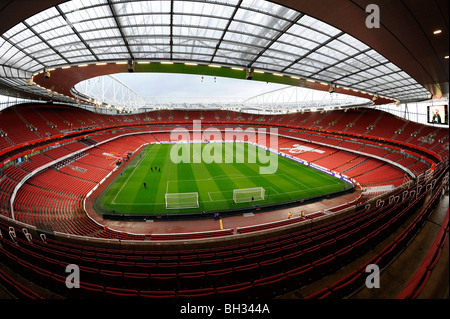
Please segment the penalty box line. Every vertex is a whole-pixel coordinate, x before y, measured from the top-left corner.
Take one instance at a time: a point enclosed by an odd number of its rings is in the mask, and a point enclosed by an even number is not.
[[[129,168],[134,168],[133,172],[130,175],[122,186],[117,193],[112,202],[112,204],[118,204],[115,201],[118,196],[122,191],[124,187],[128,182],[129,180],[136,171],[140,165],[143,161],[145,157],[144,155],[142,158],[140,158],[136,166],[135,167],[131,167]],[[128,166],[127,169],[129,169]],[[145,155],[147,154],[146,152]]]
[[[221,175],[214,177],[199,179],[192,179],[168,180],[166,183],[166,193],[169,193],[169,185],[170,183],[191,182],[191,183],[198,182],[207,182],[230,179],[230,177],[234,179],[240,179],[259,178],[262,176],[260,175],[253,176],[243,175],[239,175],[235,174],[233,175]]]

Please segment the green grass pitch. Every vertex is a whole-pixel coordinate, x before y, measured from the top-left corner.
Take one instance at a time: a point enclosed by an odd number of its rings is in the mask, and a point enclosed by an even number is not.
[[[163,215],[167,214],[222,211],[243,208],[250,208],[256,204],[260,206],[322,196],[350,189],[352,185],[342,180],[329,175],[282,156],[278,156],[278,168],[275,174],[260,174],[259,168],[270,164],[261,164],[257,159],[256,163],[249,163],[247,155],[250,145],[244,143],[244,163],[239,163],[235,160],[230,163],[204,163],[174,163],[170,156],[172,144],[153,144],[148,146],[130,162],[120,175],[108,186],[100,197],[103,212],[133,215]],[[197,191],[199,208],[166,209],[165,193],[192,193]],[[264,199],[253,202],[237,203],[233,200],[233,189],[263,187],[265,191]],[[237,143],[233,143],[233,154],[235,159],[238,151]],[[190,144],[191,150],[191,159],[194,149],[194,144]],[[225,150],[221,156],[225,160]],[[202,150],[207,144],[201,144]]]

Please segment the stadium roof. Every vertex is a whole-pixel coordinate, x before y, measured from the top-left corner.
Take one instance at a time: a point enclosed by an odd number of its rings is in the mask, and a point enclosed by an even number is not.
[[[448,1],[416,1],[412,4],[397,6],[388,1],[371,1],[380,4],[381,29],[370,29],[365,25],[367,0],[357,5],[352,1],[274,1],[252,0],[176,1],[74,0],[65,2],[60,1],[20,1],[4,2],[0,16],[5,22],[0,31],[0,92],[70,102],[74,102],[71,88],[80,81],[94,76],[129,71],[131,64],[135,72],[154,72],[212,74],[245,79],[249,70],[255,70],[254,79],[302,86],[325,90],[337,86],[344,93],[367,97],[371,95],[385,97],[380,103],[392,101],[416,101],[448,94],[448,61],[441,55],[448,54],[448,14],[441,10],[448,8]],[[432,18],[441,29],[447,45],[431,43],[433,35],[428,35]],[[432,16],[426,17],[417,11],[426,8]],[[46,68],[52,73],[51,80],[42,73]],[[418,56],[431,48],[432,56]],[[399,37],[394,28],[408,33]],[[40,85],[29,85],[30,78]],[[82,70],[77,67],[88,64],[88,68]],[[412,22],[408,27],[400,23]],[[27,7],[16,7],[25,2]],[[9,12],[13,17],[4,17]],[[417,27],[423,28],[418,34]]]

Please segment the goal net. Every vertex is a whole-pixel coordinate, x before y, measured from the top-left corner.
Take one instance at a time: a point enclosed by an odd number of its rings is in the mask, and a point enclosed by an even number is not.
[[[233,190],[233,199],[235,203],[240,203],[264,200],[265,192],[264,188],[260,187],[255,187],[257,188],[236,189]]]
[[[196,192],[192,192],[194,193],[166,193],[165,195],[165,199],[166,209],[181,209],[198,208],[199,206],[198,197],[198,193]]]

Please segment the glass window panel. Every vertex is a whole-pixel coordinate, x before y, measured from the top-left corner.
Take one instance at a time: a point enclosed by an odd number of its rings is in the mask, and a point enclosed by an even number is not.
[[[6,38],[8,38],[12,37],[16,34],[22,32],[22,31],[27,29],[25,25],[22,23],[20,23],[18,24],[7,31],[2,35]]]
[[[196,53],[200,53],[204,55],[208,54],[211,55],[214,53],[215,49],[213,48],[208,48],[197,46],[195,45],[195,41],[194,44],[189,46],[178,46],[174,45],[173,48],[174,51],[181,53],[192,54]]]
[[[305,50],[311,50],[315,48],[319,45],[319,43],[311,41],[308,39],[299,37],[289,34],[285,33],[279,38],[277,42],[287,45],[289,45],[301,48]]]
[[[401,70],[401,69],[397,67],[397,66],[390,62],[384,64],[390,71],[388,72],[400,72]],[[386,61],[388,60],[383,60]]]
[[[82,63],[87,61],[87,59],[83,56],[75,56],[77,57],[73,57],[69,59],[70,63],[74,63],[72,64],[78,63]]]
[[[98,6],[96,7],[83,9],[66,13],[66,17],[71,24],[75,26],[77,26],[78,23],[87,21],[94,20],[101,18],[112,17],[111,11],[110,10],[108,6]]]
[[[372,58],[374,60],[378,62],[376,63],[385,63],[390,62],[387,59],[380,54],[374,50],[371,50],[366,53],[366,54]]]
[[[345,79],[345,78],[343,79],[339,79],[336,83],[336,84],[341,86],[346,87],[350,86],[351,82]]]
[[[314,18],[306,15],[299,20],[299,24],[300,24],[310,29],[316,30],[331,37],[335,36],[341,32],[341,31],[334,27]]]
[[[18,50],[12,46],[9,42],[5,41],[0,38],[0,58],[1,64],[5,64],[5,62],[8,58],[9,57],[15,54],[17,54]],[[23,53],[19,54],[22,55],[23,55]]]
[[[256,37],[248,35],[244,35],[230,32],[227,32],[224,37],[224,41],[228,41],[233,42],[246,44],[261,48],[262,50],[269,42],[269,40]]]
[[[68,52],[70,52],[76,50],[82,50],[88,52],[89,52],[86,47],[82,42],[76,41],[78,42],[73,42],[69,44],[62,46],[54,47],[62,54]]]
[[[361,76],[360,76],[357,74],[353,74],[350,76],[346,77],[346,78],[350,83],[355,84],[359,83],[366,80],[366,79]]]
[[[342,74],[338,73],[328,70],[323,70],[325,71],[322,71],[316,75],[314,76],[317,77],[325,77],[329,79],[335,79],[340,77],[341,75]]]
[[[369,47],[357,39],[352,36],[348,34],[344,34],[339,37],[339,40],[349,46],[351,46],[357,50],[362,51],[364,51],[370,49],[370,47]]]
[[[289,64],[295,61],[298,57],[296,54],[289,54],[288,52],[284,51],[277,51],[270,49],[264,53],[263,57],[266,56],[273,58],[279,59],[281,64],[285,64],[284,61],[289,61]]]
[[[312,49],[321,43],[322,43],[330,39],[330,36],[322,33],[313,29],[311,29],[302,25],[296,24],[296,25],[292,27],[288,30],[289,34],[293,34],[292,35],[297,38],[299,37],[301,38],[296,40],[302,42],[306,39],[307,39],[316,43],[317,44],[311,47]]]
[[[329,68],[325,71],[330,72],[336,74],[336,78],[339,79],[343,77],[347,76],[351,74],[351,71],[346,68],[341,67],[341,64],[339,64],[337,65]]]
[[[73,25],[75,26],[80,23],[88,23],[90,23],[85,21],[89,21],[87,20],[85,14],[84,16],[81,10],[79,11],[75,11],[67,13],[66,12],[66,17],[69,22]]]
[[[233,21],[230,25],[229,29],[228,30],[232,32],[240,33],[249,34],[260,37],[270,39],[279,34],[279,31],[260,26],[252,25],[254,24],[235,22],[237,21]]]
[[[201,26],[205,28],[218,29],[223,30],[226,26],[229,20],[198,16],[178,15],[174,15],[173,20],[173,24],[176,26]]]
[[[174,3],[174,13],[190,14],[191,15],[195,14],[216,16],[221,17],[231,17],[235,7],[230,6],[226,6],[218,4],[205,2],[176,1]]]
[[[194,38],[201,38],[218,39],[222,36],[222,32],[217,30],[212,30],[204,28],[190,28],[186,27],[184,28],[174,27],[173,30],[173,34],[174,36],[178,36]]]
[[[130,29],[126,28],[122,29],[125,30],[130,30],[130,32],[125,32],[128,33],[127,39],[139,38],[154,37],[166,37],[170,35],[170,27],[168,26],[153,26],[155,27],[147,26],[142,26],[138,27],[135,27]]]
[[[345,43],[340,40],[339,40],[341,37],[339,39],[334,40],[327,44],[327,48],[329,48],[332,50],[336,50],[348,56],[352,56],[356,54],[360,51]]]
[[[377,77],[377,75],[373,73],[373,70],[371,69],[367,69],[369,70],[362,71],[358,73],[358,75],[366,79],[371,79],[375,77]],[[379,74],[378,76],[380,76]]]
[[[276,65],[278,70],[279,68],[280,70],[288,66],[291,62],[291,61],[282,60],[268,56],[263,56],[257,59],[256,63],[264,64],[267,63],[272,65]]]
[[[54,18],[43,21],[33,26],[31,26],[34,30],[35,32],[40,34],[48,32],[50,33],[54,32],[60,28],[66,26],[68,26],[67,25],[66,21],[59,15],[55,17]]]
[[[134,26],[152,24],[160,24],[162,23],[161,19],[161,15],[150,15],[146,16],[142,15],[126,15],[124,16],[119,16],[118,19],[121,26]]]
[[[338,60],[324,55],[317,52],[313,52],[305,59],[308,61],[312,61],[315,63],[321,63],[319,64],[323,66],[321,67],[325,67],[328,65],[334,64],[338,62]]]
[[[50,66],[58,64],[65,63],[59,56],[53,55],[46,55],[48,56],[43,56],[39,58],[39,61],[45,65],[50,65]]]
[[[305,55],[308,51],[302,48],[287,44],[286,43],[276,42],[270,47],[275,51],[284,52],[287,54],[286,55],[298,57]]]
[[[129,55],[128,53],[124,53],[120,54],[120,53],[115,54],[111,54],[111,52],[109,52],[106,54],[99,53],[98,55],[99,59],[104,60],[116,60],[129,59]]]
[[[45,44],[41,42],[37,42],[22,50],[34,57],[38,57],[43,54],[48,54],[49,50],[49,47]],[[54,51],[50,52],[53,53],[53,52]]]
[[[226,56],[216,55],[213,61],[213,63],[224,64],[235,65],[244,66],[249,62],[246,60],[240,59],[229,56]]]
[[[217,44],[217,41],[211,40],[213,41],[207,40],[201,40],[189,38],[180,38],[174,37],[173,40],[173,44],[178,46],[180,47],[185,46],[189,48],[190,51],[193,47],[212,49],[212,53],[213,53]]]
[[[327,76],[326,74],[321,73],[319,74],[314,75],[314,77],[316,80],[325,82],[329,83],[334,82],[334,77]]]
[[[337,66],[341,67],[341,68],[349,70],[352,73],[360,71],[360,70],[369,68],[370,67],[366,64],[361,62],[358,58],[360,56],[357,56],[357,57],[349,59],[343,62],[338,64]]]
[[[399,70],[397,74],[401,77],[410,81],[412,82],[410,83],[417,83],[416,81],[409,76],[406,72]]]
[[[121,36],[120,32],[116,29],[107,29],[103,30],[96,30],[82,33],[81,35],[83,39],[88,40],[98,40],[106,38],[116,37],[117,38],[121,38]]]
[[[115,29],[116,25],[116,24],[113,18],[102,18],[93,20],[87,21],[85,21],[74,24],[73,25],[73,26],[78,32],[82,32],[91,30],[96,28],[101,29],[106,29],[114,27]]]
[[[59,14],[55,7],[51,7],[47,9],[37,14],[36,14],[29,18],[25,20],[26,24],[27,24],[33,27],[35,25],[43,21],[51,21],[53,17],[58,16],[59,16]]]
[[[20,68],[20,72],[23,73],[25,72],[27,74],[27,78],[30,78],[32,74],[33,73],[35,72],[43,69],[43,65],[42,65],[37,62],[33,60],[29,61],[31,62],[21,65],[23,66],[18,65]]]
[[[405,79],[399,74],[397,73],[389,73],[389,76],[395,81],[401,81]],[[410,84],[409,82],[408,84]]]
[[[375,66],[374,70],[380,72],[382,74],[393,72],[385,65],[380,65],[376,67]]]
[[[92,40],[86,41],[89,47],[93,49],[102,47],[107,48],[109,47],[111,50],[126,50],[126,48],[123,44],[123,40],[120,38],[106,38],[108,39],[96,40]]]
[[[265,25],[271,27],[277,26],[276,25],[276,21],[275,23],[276,18],[267,15],[262,13],[244,9],[241,7],[237,12],[235,16],[236,21],[237,20],[244,21],[250,21],[255,24],[260,25]]]
[[[170,43],[170,37],[145,37],[139,38],[135,37],[137,38],[127,38],[129,45],[139,45],[144,43],[153,45],[156,44],[160,44],[169,45]]]
[[[41,37],[48,42],[57,40],[59,44],[60,43],[68,42],[72,41],[67,39],[72,35],[75,36],[71,28],[67,27],[59,27],[61,28],[56,28],[53,30],[45,32],[38,32]]]
[[[9,39],[11,42],[19,44],[22,47],[26,47],[30,45],[30,38],[31,40],[33,38],[32,42],[40,41],[31,30],[27,29],[25,29],[18,33],[17,33]]]
[[[129,56],[128,50],[124,50],[117,48],[112,50],[108,50],[108,48],[95,48],[97,49],[93,49],[93,50],[97,57],[103,56],[107,55],[122,54]]]
[[[241,63],[247,65],[249,62],[253,60],[255,56],[250,54],[247,54],[246,51],[240,51],[218,50],[216,54],[216,59],[219,57],[234,59],[238,59],[238,60],[243,62]]]
[[[26,55],[25,55],[16,48],[12,47],[1,57],[0,61],[2,62],[1,64],[17,67],[17,65],[16,64],[20,62]]]
[[[72,44],[70,43],[80,42],[80,39],[75,35],[68,35],[63,38],[64,39],[60,38],[50,39],[48,42],[50,46],[54,47],[58,46],[67,45]],[[60,48],[60,49],[64,50],[64,47]]]
[[[348,58],[348,55],[345,54],[341,52],[326,46],[320,48],[316,51],[317,53],[323,56],[328,57],[336,61],[335,63],[341,60]]]
[[[234,51],[241,52],[239,53],[249,55],[253,57],[254,57],[259,54],[259,53],[261,49],[260,48],[247,45],[245,43],[239,44],[233,43],[229,43],[225,41],[221,43],[220,49]]]
[[[208,61],[210,56],[208,55],[203,54],[199,53],[193,54],[187,54],[183,53],[173,52],[173,57],[175,60],[190,61]]]
[[[318,72],[319,70],[320,72],[320,68],[310,65],[303,63],[298,63],[294,65],[287,70],[287,73],[294,73],[301,72],[298,74],[305,74],[310,75]]]
[[[289,20],[296,16],[297,12],[286,7],[274,3],[269,1],[249,0],[244,0],[241,5],[241,7],[251,10],[257,10],[263,12],[267,12],[268,14],[273,15],[279,18]]]
[[[359,61],[362,65],[365,65],[365,67],[360,66],[363,68],[372,67],[378,65],[382,63],[381,61],[378,61],[374,59],[369,55],[366,53],[363,54],[359,55],[358,56],[354,58]]]
[[[263,63],[257,62],[253,65],[256,69],[267,70],[270,72],[270,71],[281,72],[284,68],[285,67],[278,65],[280,64],[267,63]]]
[[[107,0],[73,0],[69,2],[67,6],[68,7],[68,11],[73,10],[78,10],[81,8],[92,6],[103,5],[107,4]],[[113,2],[117,0],[112,1]]]
[[[141,30],[143,25],[149,25],[151,29],[151,27],[156,25],[157,26],[164,26],[169,27],[170,15],[149,15],[147,20],[143,23],[137,23],[133,21],[129,21],[131,17],[121,17],[120,19],[120,23],[125,34],[128,35],[133,35],[137,33],[136,31]]]

